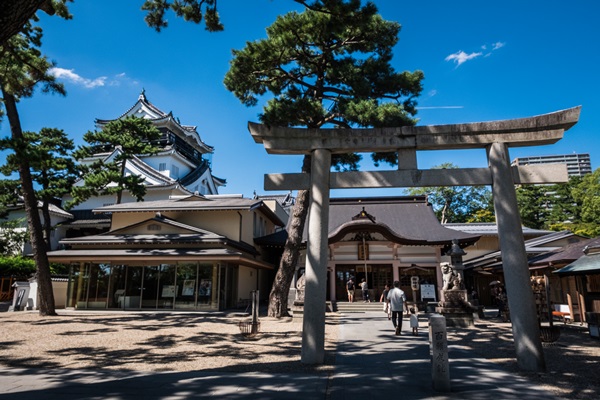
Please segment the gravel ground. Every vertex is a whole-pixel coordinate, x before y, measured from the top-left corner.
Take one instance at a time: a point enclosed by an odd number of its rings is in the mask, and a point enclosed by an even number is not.
[[[291,318],[278,320],[264,317],[260,317],[260,334],[250,337],[242,335],[238,322],[249,320],[242,316],[217,316],[208,314],[172,313],[156,314],[90,313],[76,312],[62,313],[58,317],[42,317],[36,312],[0,312],[0,365],[15,367],[70,368],[74,369],[97,368],[116,370],[153,371],[193,371],[219,368],[228,371],[285,371],[316,368],[300,364],[301,335],[302,323]],[[326,364],[316,369],[332,368],[335,353],[335,344],[337,340],[336,317],[328,318],[326,329]]]
[[[517,373],[536,383],[561,398],[568,399],[600,399],[600,340],[590,338],[587,328],[581,326],[577,323],[566,325],[559,323],[554,325],[560,327],[561,333],[559,339],[553,343],[543,343],[543,348],[546,365],[546,373],[524,373],[519,371],[515,357],[512,329],[510,324],[501,322],[497,319],[487,319],[477,321],[474,328],[466,329],[448,328],[449,345],[453,345],[467,349],[479,356],[490,360],[500,365],[506,370]]]
[[[246,318],[232,314],[226,317],[207,314],[181,314],[65,313],[57,317],[40,317],[37,312],[0,312],[0,366],[27,368],[27,367],[151,371],[188,371],[218,369],[229,372],[265,371],[331,370],[335,362],[335,348],[338,337],[338,318],[336,314],[328,314],[326,329],[326,360],[323,366],[305,366],[300,363],[301,333],[302,325],[298,320],[288,319],[279,320],[261,317],[260,334],[250,337],[242,336],[238,323]],[[598,373],[600,362],[600,341],[590,338],[586,329],[574,324],[567,326],[560,324],[561,336],[557,342],[543,346],[547,369],[547,373],[519,373],[516,362],[510,324],[491,319],[477,321],[475,328],[466,329],[448,328],[449,345],[470,350],[476,356],[489,359],[506,369],[524,376],[564,399],[600,399],[600,379]]]

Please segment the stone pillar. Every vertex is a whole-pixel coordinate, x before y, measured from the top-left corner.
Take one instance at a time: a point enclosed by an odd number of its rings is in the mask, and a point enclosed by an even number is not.
[[[434,390],[441,392],[451,392],[449,367],[448,344],[445,317],[439,314],[435,314],[430,317],[429,324],[429,331],[432,366],[432,381]]]
[[[329,196],[330,196],[329,183],[331,160],[331,151],[323,149],[317,149],[312,152],[311,169],[310,204],[308,220],[307,253],[306,257],[305,276],[306,277],[302,341],[301,362],[307,364],[320,364],[324,363],[325,337],[325,319],[328,246]]]
[[[513,181],[507,144],[501,143],[494,143],[488,146],[488,161],[492,176],[492,191],[499,238],[500,248],[502,252],[502,261],[515,346],[517,362],[520,368],[525,371],[540,372],[545,370],[545,362],[541,342],[534,296],[530,284],[530,277],[515,189]]]

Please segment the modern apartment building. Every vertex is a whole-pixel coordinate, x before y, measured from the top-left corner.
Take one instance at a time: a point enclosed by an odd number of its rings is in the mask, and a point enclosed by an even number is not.
[[[578,154],[575,153],[571,154],[539,156],[523,157],[516,158],[512,161],[512,165],[522,165],[545,164],[563,163],[567,165],[568,173],[569,177],[576,176],[583,176],[592,172],[591,163],[589,154]]]

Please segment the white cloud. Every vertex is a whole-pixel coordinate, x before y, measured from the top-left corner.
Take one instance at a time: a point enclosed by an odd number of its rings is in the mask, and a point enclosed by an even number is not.
[[[482,52],[475,52],[468,54],[461,50],[453,54],[449,55],[445,58],[445,61],[453,61],[457,64],[456,67],[460,66],[462,64],[467,61],[474,59],[481,56],[488,57],[492,54],[492,52],[501,48],[505,46],[507,42],[502,42],[498,41],[489,45],[485,44],[480,46],[480,50],[487,51],[485,54]],[[488,50],[489,47],[492,50]]]
[[[85,78],[75,73],[73,69],[56,68],[52,68],[49,72],[58,79],[62,79],[66,81],[70,82],[76,85],[91,89],[104,86],[106,83],[107,77],[103,76],[93,79]]]
[[[465,62],[481,56],[483,53],[479,52],[473,53],[468,54],[461,50],[456,53],[449,55],[444,59],[447,61],[452,61],[456,62],[457,66],[457,67],[464,63]]]
[[[74,69],[52,68],[49,72],[57,78],[88,89],[92,89],[107,86],[119,86],[122,84],[132,85],[134,86],[139,85],[137,81],[128,77],[124,72],[116,75],[110,79],[105,76],[103,76],[93,79],[83,77],[75,72]]]
[[[428,93],[428,96],[431,97],[435,96],[436,94],[437,96],[437,90],[433,89],[434,90],[430,90]]]

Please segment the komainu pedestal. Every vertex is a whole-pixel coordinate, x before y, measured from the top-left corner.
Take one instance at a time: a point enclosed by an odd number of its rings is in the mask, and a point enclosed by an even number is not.
[[[446,319],[447,326],[470,327],[474,326],[473,312],[477,309],[469,303],[467,292],[466,290],[455,290],[442,290],[442,296],[443,300],[439,302],[439,306],[436,308],[436,312],[443,315]]]

